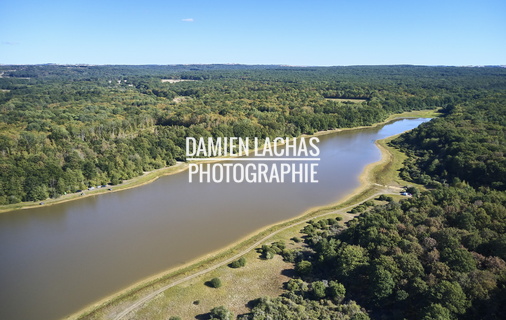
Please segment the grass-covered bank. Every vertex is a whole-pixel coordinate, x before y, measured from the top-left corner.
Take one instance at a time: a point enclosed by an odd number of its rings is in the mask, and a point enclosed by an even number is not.
[[[390,157],[384,156],[382,161],[374,167],[369,166],[366,174],[362,175],[363,187],[339,203],[325,208],[316,208],[307,212],[304,216],[265,229],[253,237],[249,237],[241,243],[223,250],[220,254],[207,256],[204,260],[189,266],[179,272],[175,271],[163,277],[158,282],[155,278],[146,285],[140,285],[123,294],[121,299],[111,302],[103,302],[109,307],[93,313],[87,318],[93,319],[106,318],[113,318],[115,310],[120,310],[132,303],[140,297],[148,294],[171,283],[187,279],[184,283],[196,281],[194,285],[187,286],[184,292],[201,292],[205,296],[210,296],[204,292],[211,290],[207,287],[203,286],[204,280],[209,277],[224,270],[225,275],[219,277],[226,280],[229,275],[227,265],[229,259],[236,259],[238,255],[248,251],[247,255],[253,255],[253,259],[248,258],[247,267],[254,269],[256,263],[266,263],[266,261],[256,261],[254,248],[265,242],[271,242],[280,237],[284,237],[300,230],[302,224],[311,217],[323,215],[337,214],[336,210],[347,208],[384,190],[384,187],[376,185],[378,173],[396,169],[389,162]],[[206,303],[196,298],[188,305],[182,302],[181,306],[194,306],[193,302],[199,300],[198,307],[190,307],[196,309],[201,308],[205,311]],[[224,299],[236,296],[236,292],[232,294],[224,294]],[[224,292],[228,287],[225,280],[220,292]],[[181,292],[174,295],[181,299],[183,294]],[[215,296],[221,296],[215,291],[210,291]],[[163,300],[158,294],[155,301]],[[267,281],[268,277],[264,276],[259,278]],[[192,298],[196,295],[189,294],[188,299]],[[277,286],[273,284],[268,288],[273,288]],[[207,271],[206,275],[198,273]],[[276,278],[282,283],[282,279]],[[186,278],[192,276],[191,280]],[[218,263],[218,268],[214,267]],[[379,168],[377,171],[372,169]],[[149,284],[154,285],[150,288]],[[145,318],[153,318],[150,316]]]
[[[91,196],[95,196],[106,193],[121,191],[141,186],[152,182],[165,175],[169,175],[178,173],[187,169],[187,164],[179,161],[176,165],[159,169],[153,171],[147,172],[142,175],[125,181],[117,185],[109,185],[100,189],[88,190],[82,190],[84,191],[64,195],[58,198],[51,198],[41,201],[24,202],[13,204],[0,206],[0,213],[12,211],[21,209],[25,209],[44,206],[48,206],[70,201],[82,199]]]

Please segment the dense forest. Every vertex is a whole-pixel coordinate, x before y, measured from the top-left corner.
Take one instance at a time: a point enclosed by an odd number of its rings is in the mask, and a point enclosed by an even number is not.
[[[506,69],[493,67],[476,68],[397,66],[359,67],[303,67],[224,65],[123,66],[52,65],[11,66],[0,66],[0,204],[41,200],[99,185],[117,184],[151,170],[173,165],[178,161],[185,161],[184,149],[185,137],[224,137],[228,136],[255,137],[297,136],[323,130],[374,124],[384,120],[391,114],[406,111],[440,107],[450,113],[476,102],[500,104],[502,96],[493,96],[505,88]],[[493,168],[480,166],[482,155],[473,158],[467,154],[455,160],[460,166],[448,171],[443,169],[445,161],[451,161],[441,153],[435,162],[422,157],[409,165],[404,174],[419,180],[431,175],[446,179],[466,176],[469,170],[487,180],[486,184],[499,189],[504,187],[504,167],[500,165],[501,157],[491,146],[486,151],[487,160],[500,166]],[[499,174],[487,178],[481,173],[491,169]],[[487,121],[486,110],[476,116]],[[478,137],[474,137],[469,143],[480,144]],[[499,119],[486,125],[499,126]],[[445,148],[434,142],[430,147]],[[466,167],[472,161],[474,168]],[[476,129],[469,123],[469,130]]]
[[[305,248],[297,251],[268,248],[294,264],[297,275],[286,284],[287,293],[275,298],[260,298],[253,302],[251,313],[240,317],[244,319],[405,319],[441,320],[462,319],[503,319],[506,312],[506,118],[506,92],[502,90],[485,90],[470,98],[444,107],[444,116],[423,124],[393,141],[392,145],[409,155],[400,174],[409,181],[425,184],[427,191],[421,192],[413,188],[413,196],[396,202],[391,197],[381,196],[385,204],[375,206],[370,200],[359,207],[369,208],[347,224],[346,228],[337,227],[332,219],[312,221],[303,228]]]
[[[365,210],[343,229],[334,218],[312,221],[304,227],[304,247],[301,251],[287,250],[279,243],[262,249],[265,256],[280,254],[294,265],[296,276],[286,284],[286,292],[278,297],[262,297],[250,303],[251,311],[240,319],[422,319],[426,320],[469,319],[503,319],[506,307],[506,69],[494,67],[474,68],[401,66],[309,67],[223,65],[135,66],[80,66],[39,65],[35,66],[0,66],[0,205],[48,198],[98,185],[117,184],[148,171],[185,161],[185,137],[256,137],[297,136],[323,130],[374,124],[384,120],[391,114],[413,110],[440,108],[443,115],[394,140],[392,145],[409,155],[400,174],[403,179],[425,185],[427,191],[412,190],[413,196],[397,202],[387,196],[381,206],[368,202],[361,206]],[[233,316],[222,306],[211,311],[214,319],[229,319]]]

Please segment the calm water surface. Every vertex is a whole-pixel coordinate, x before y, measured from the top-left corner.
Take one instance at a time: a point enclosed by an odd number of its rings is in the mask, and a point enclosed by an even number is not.
[[[320,136],[320,159],[317,177],[320,183],[248,184],[225,183],[215,184],[188,183],[188,171],[163,177],[152,183],[138,188],[87,198],[52,206],[16,211],[0,215],[0,319],[58,319],[77,311],[89,304],[116,292],[140,280],[189,261],[227,245],[264,226],[297,216],[309,208],[337,201],[359,185],[358,177],[367,164],[379,160],[380,154],[373,141],[414,128],[428,119],[405,119],[376,128],[350,131]]]

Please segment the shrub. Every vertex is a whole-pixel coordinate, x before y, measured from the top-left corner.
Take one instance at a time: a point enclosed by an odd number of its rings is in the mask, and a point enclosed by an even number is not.
[[[313,293],[315,299],[321,299],[325,298],[326,294],[326,288],[325,284],[321,281],[316,281],[312,283],[312,287]]]
[[[377,200],[382,201],[389,201],[389,202],[393,200],[393,198],[384,194],[380,195],[377,199]]]
[[[268,259],[273,259],[273,258],[275,254],[275,252],[270,249],[266,251],[265,250],[262,256],[265,259],[270,260]]]
[[[212,309],[210,313],[211,319],[212,320],[232,320],[233,316],[232,312],[223,306],[219,306],[221,307],[216,307]]]
[[[283,258],[284,261],[293,263],[295,262],[298,255],[298,251],[297,250],[289,249],[284,249],[282,253],[281,254]]]
[[[232,268],[237,268],[244,267],[246,263],[246,259],[243,257],[241,257],[241,258],[233,262],[229,265]]]
[[[296,264],[296,265],[295,269],[298,274],[303,276],[308,274],[311,273],[312,269],[312,263],[308,261],[304,260]]]
[[[209,286],[215,288],[220,288],[222,285],[222,283],[220,279],[218,278],[214,278],[209,281]]]
[[[337,301],[341,301],[345,297],[346,291],[345,287],[340,283],[336,281],[330,281],[329,286],[327,289],[328,295],[332,298]]]
[[[266,259],[272,259],[276,254],[280,254],[281,255],[283,251],[286,247],[285,243],[282,241],[278,241],[268,245],[265,244],[260,248],[256,250],[260,253],[261,253],[261,258]]]

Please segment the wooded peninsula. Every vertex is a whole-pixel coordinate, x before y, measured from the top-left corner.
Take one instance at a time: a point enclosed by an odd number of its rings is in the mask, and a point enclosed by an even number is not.
[[[1,116],[0,141],[0,204],[10,204],[25,201],[41,201],[92,187],[110,184],[115,185],[146,172],[185,160],[185,137],[243,137],[258,138],[291,137],[332,129],[369,125],[385,120],[390,114],[405,111],[442,107],[448,110],[460,104],[500,98],[484,94],[490,91],[497,92],[504,84],[505,68],[491,68],[414,67],[410,66],[301,68],[274,66],[211,65],[191,66],[79,66],[34,65],[30,66],[0,66],[0,95]],[[165,81],[170,79],[195,81]]]

